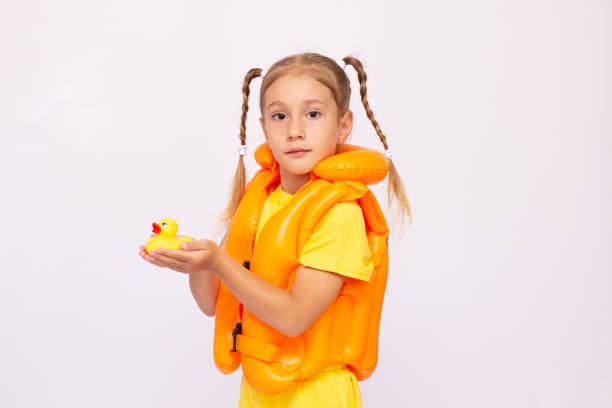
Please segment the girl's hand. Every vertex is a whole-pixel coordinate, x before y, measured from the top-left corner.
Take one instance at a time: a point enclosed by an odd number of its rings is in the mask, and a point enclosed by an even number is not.
[[[181,243],[181,250],[169,249],[162,248],[151,252],[151,254],[147,254],[143,246],[138,247],[141,249],[140,256],[147,261],[157,266],[170,268],[179,272],[188,274],[205,270],[215,270],[220,260],[223,252],[214,241],[205,239]],[[177,236],[178,239],[183,236]]]
[[[142,258],[148,262],[155,264],[153,261],[155,260],[146,252],[144,244],[139,246],[140,251],[139,254],[141,257]],[[151,233],[150,238],[156,235],[158,234],[152,234]]]

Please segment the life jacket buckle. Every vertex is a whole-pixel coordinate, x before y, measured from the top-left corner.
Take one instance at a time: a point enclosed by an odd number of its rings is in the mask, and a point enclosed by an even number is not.
[[[233,342],[233,348],[231,351],[231,352],[235,352],[237,351],[236,347],[237,343],[237,335],[242,334],[242,325],[241,323],[237,323],[235,328],[232,330]]]

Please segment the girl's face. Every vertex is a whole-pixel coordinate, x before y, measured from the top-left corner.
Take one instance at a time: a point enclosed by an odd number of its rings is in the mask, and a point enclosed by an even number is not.
[[[352,129],[352,112],[348,110],[338,118],[338,108],[331,92],[326,86],[305,74],[287,74],[274,81],[265,92],[262,116],[260,120],[266,140],[279,166],[282,190],[292,195],[310,180],[310,172],[320,161],[336,153],[337,146],[345,141]]]

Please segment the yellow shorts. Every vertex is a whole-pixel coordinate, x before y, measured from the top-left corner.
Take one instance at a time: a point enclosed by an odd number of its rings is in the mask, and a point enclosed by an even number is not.
[[[298,382],[285,392],[278,394],[268,394],[252,389],[247,383],[243,375],[242,379],[239,404],[239,408],[272,408],[276,407],[289,408],[311,408],[315,407],[328,408],[363,408],[359,386],[355,375],[343,365],[325,368],[312,379]]]

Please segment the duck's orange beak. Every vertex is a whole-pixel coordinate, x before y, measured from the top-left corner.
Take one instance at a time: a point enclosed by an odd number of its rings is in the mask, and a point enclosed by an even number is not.
[[[156,223],[154,223],[156,222],[152,223],[153,229],[152,233],[153,231],[155,234],[159,234],[160,230],[161,232],[161,227]]]

